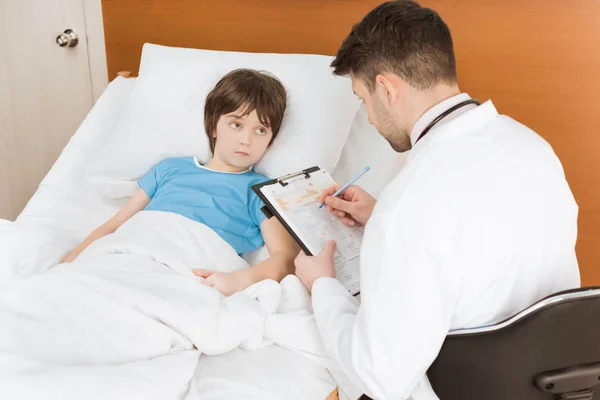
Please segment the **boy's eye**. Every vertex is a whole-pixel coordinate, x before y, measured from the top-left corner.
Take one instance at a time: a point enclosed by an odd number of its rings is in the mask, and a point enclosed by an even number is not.
[[[267,134],[267,130],[264,128],[258,128],[256,131],[257,134],[261,135],[265,135]]]
[[[231,127],[235,129],[239,129],[241,126],[240,124],[236,122],[232,122],[231,124],[230,122],[230,127]]]

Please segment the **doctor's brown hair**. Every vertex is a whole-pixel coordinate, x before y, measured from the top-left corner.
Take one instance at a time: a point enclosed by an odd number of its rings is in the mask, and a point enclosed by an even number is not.
[[[238,69],[230,72],[223,77],[208,95],[205,102],[204,117],[205,131],[209,139],[211,151],[214,153],[216,141],[215,137],[217,124],[221,116],[231,113],[243,107],[242,116],[246,116],[255,110],[261,123],[271,130],[273,134],[269,146],[273,141],[280,130],[286,107],[286,90],[280,81],[273,75],[267,72],[248,69]]]
[[[386,72],[393,73],[399,76],[412,86],[420,90],[426,90],[440,83],[456,83],[457,79],[455,58],[450,30],[443,20],[434,10],[422,7],[414,1],[396,0],[381,4],[366,15],[358,24],[354,25],[348,37],[344,40],[331,65],[336,75],[346,75],[351,72],[364,82],[371,93],[375,89],[377,75]]]

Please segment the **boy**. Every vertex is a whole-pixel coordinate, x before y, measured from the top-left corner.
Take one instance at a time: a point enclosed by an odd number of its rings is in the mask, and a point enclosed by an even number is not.
[[[225,75],[206,98],[204,123],[214,157],[203,166],[196,157],[173,158],[162,161],[138,181],[139,189],[124,207],[112,218],[89,235],[63,262],[71,262],[88,246],[97,239],[112,233],[139,211],[146,210],[173,212],[209,226],[235,249],[239,254],[255,250],[265,243],[270,254],[270,258],[252,267],[230,273],[225,273],[194,269],[194,274],[203,278],[203,283],[216,289],[228,296],[256,282],[266,279],[280,280],[294,271],[294,259],[298,252],[297,245],[275,218],[265,219],[261,211],[262,203],[250,187],[268,179],[252,170],[252,165],[258,162],[279,132],[286,107],[286,91],[282,84],[274,77],[258,71],[246,69],[237,69]]]

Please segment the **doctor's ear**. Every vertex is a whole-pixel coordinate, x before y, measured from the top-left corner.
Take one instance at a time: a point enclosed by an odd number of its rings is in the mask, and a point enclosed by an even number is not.
[[[375,79],[376,83],[376,91],[377,89],[381,90],[384,95],[387,99],[389,103],[393,103],[397,101],[399,97],[400,91],[400,82],[397,76],[393,74],[385,73],[383,74],[378,74]]]

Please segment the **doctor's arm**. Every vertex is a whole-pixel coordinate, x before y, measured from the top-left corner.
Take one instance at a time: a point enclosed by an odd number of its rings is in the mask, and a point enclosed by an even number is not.
[[[328,188],[323,191],[319,200],[320,204],[324,202],[327,206],[328,211],[338,217],[344,224],[349,226],[362,225],[366,225],[373,211],[377,200],[359,186],[354,185],[350,186],[338,197],[331,196],[344,185],[337,184]]]
[[[425,247],[413,242],[409,236],[388,231],[381,244],[382,253],[367,285],[362,287],[362,303],[359,308],[357,301],[334,278],[319,278],[312,287],[313,305],[316,321],[329,355],[337,362],[352,381],[369,396],[376,399],[406,399],[424,377],[427,370],[436,357],[450,327],[451,311],[455,297],[453,286],[443,275]],[[363,260],[362,268],[369,269],[368,260]]]

